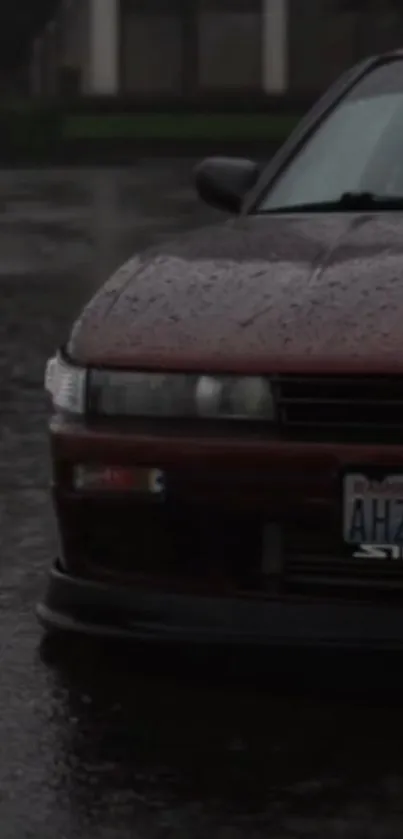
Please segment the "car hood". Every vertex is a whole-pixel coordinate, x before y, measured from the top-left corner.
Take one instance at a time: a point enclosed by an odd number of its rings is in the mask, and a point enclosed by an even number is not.
[[[364,369],[390,371],[403,370],[403,214],[354,215],[341,213],[305,216],[251,216],[193,232],[137,255],[119,270],[94,297],[75,324],[68,347],[69,356],[80,364],[171,369],[272,372]]]

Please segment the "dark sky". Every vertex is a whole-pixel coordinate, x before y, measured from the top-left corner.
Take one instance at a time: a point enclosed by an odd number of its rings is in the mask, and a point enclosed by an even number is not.
[[[0,0],[0,70],[2,74],[11,72],[22,64],[28,53],[30,43],[35,35],[52,16],[54,11],[59,3],[59,0]]]

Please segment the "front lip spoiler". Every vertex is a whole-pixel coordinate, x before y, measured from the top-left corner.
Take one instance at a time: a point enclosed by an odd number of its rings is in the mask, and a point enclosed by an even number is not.
[[[119,588],[65,574],[56,561],[51,570],[44,599],[37,607],[37,618],[47,630],[58,630],[111,639],[225,646],[287,648],[329,648],[334,649],[403,651],[403,609],[368,604],[315,601],[308,602],[280,600],[264,601],[168,594],[142,589]]]

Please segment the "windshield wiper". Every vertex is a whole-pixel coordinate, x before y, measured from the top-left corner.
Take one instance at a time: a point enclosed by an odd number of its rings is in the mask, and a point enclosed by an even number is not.
[[[293,205],[280,206],[260,211],[266,214],[272,213],[274,214],[308,212],[367,212],[394,211],[403,210],[403,196],[383,195],[370,192],[345,192],[338,198],[333,200],[317,202],[309,202]]]

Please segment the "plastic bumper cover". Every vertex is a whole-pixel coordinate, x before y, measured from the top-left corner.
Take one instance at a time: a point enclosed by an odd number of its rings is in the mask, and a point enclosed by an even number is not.
[[[224,645],[283,647],[316,647],[403,650],[403,609],[353,602],[334,602],[282,599],[262,600],[250,598],[229,598],[171,594],[135,588],[120,588],[68,575],[55,563],[51,570],[44,600],[37,607],[37,614],[40,621],[46,628],[104,637],[146,641]]]

